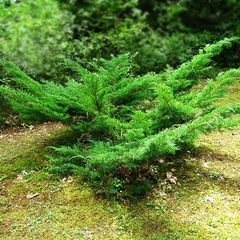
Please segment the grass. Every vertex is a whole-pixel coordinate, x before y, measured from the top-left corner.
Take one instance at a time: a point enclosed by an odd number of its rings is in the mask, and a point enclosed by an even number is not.
[[[238,127],[230,131],[214,132],[209,135],[202,135],[197,143],[196,150],[175,157],[174,162],[168,161],[162,161],[162,167],[169,175],[164,175],[163,179],[158,182],[146,196],[132,201],[125,200],[119,201],[112,199],[105,199],[95,194],[89,185],[74,177],[61,180],[47,172],[46,168],[48,164],[45,154],[47,154],[46,146],[67,143],[75,140],[70,129],[56,123],[46,123],[20,129],[12,128],[4,131],[0,136],[0,239],[8,240],[29,239],[110,239],[143,240],[147,239],[160,240],[182,239],[187,240],[200,239],[205,240],[240,239],[240,128]],[[226,98],[221,101],[239,101],[239,83],[231,88],[230,100]]]

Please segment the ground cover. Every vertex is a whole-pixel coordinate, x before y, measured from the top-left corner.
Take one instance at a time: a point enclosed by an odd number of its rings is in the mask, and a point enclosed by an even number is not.
[[[14,127],[4,130],[0,136],[0,239],[85,239],[154,239],[158,240],[169,239],[222,239],[240,239],[240,127],[221,132],[214,132],[206,136],[202,134],[195,149],[168,159],[158,159],[163,170],[162,177],[146,196],[136,199],[107,199],[95,194],[89,185],[72,176],[65,178],[59,178],[50,174],[47,170],[48,161],[45,155],[49,152],[48,145],[60,145],[64,143],[74,141],[74,136],[71,130],[60,124],[49,122],[32,126],[24,125],[20,128]],[[230,94],[221,102],[239,101],[239,83],[230,88]]]

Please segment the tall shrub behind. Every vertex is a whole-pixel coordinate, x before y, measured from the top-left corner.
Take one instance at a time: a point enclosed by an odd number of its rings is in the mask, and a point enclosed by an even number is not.
[[[43,78],[47,79],[50,78],[59,81],[59,76],[56,76],[60,57],[59,55],[63,55],[67,48],[71,37],[71,29],[73,20],[73,16],[69,13],[59,8],[57,1],[53,0],[50,1],[46,0],[23,0],[19,1],[7,1],[11,4],[7,5],[0,2],[0,33],[0,49],[7,59],[12,61],[27,72],[32,76],[35,76],[36,80]]]

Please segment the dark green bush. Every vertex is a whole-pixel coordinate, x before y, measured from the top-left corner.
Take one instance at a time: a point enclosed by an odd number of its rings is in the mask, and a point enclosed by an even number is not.
[[[187,1],[182,1],[186,9],[181,16],[182,21],[185,26],[191,29],[193,32],[206,30],[211,32],[219,38],[239,35],[240,4],[239,1],[231,0],[213,0],[211,1],[205,0],[197,2]]]

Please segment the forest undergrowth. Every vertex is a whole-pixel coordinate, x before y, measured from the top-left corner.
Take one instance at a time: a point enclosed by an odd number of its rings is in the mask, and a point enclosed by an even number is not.
[[[208,135],[202,135],[196,144],[196,149],[183,154],[174,156],[174,159],[159,159],[162,169],[162,176],[146,195],[135,199],[124,199],[104,198],[94,192],[90,185],[80,181],[75,175],[60,179],[47,171],[48,161],[45,156],[50,149],[45,148],[50,145],[61,145],[75,140],[72,130],[58,123],[47,122],[42,124],[18,127],[12,127],[4,130],[0,136],[0,232],[0,239],[93,239],[235,239],[240,239],[240,129],[236,127],[230,131],[214,132]],[[223,102],[239,100],[239,81],[231,87],[229,95],[222,99]]]

